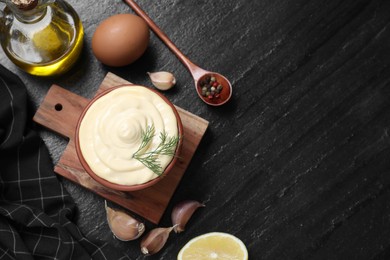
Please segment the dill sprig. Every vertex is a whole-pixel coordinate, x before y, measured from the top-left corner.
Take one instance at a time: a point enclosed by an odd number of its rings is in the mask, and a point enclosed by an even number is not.
[[[148,168],[158,175],[160,175],[164,172],[158,159],[158,155],[165,155],[174,156],[176,147],[180,137],[176,136],[170,137],[165,131],[160,134],[160,139],[161,141],[154,151],[144,152],[141,151],[148,145],[155,135],[155,130],[154,125],[147,125],[146,130],[142,130],[141,135],[142,138],[140,146],[137,151],[133,154],[132,158],[133,158],[139,161],[143,164]]]

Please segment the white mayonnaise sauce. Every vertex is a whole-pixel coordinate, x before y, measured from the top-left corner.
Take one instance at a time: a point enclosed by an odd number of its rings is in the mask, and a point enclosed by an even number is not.
[[[131,156],[140,148],[142,137],[141,132],[146,130],[147,126],[154,126],[155,130],[153,139],[143,151],[153,151],[161,142],[160,133],[166,132],[169,137],[173,137],[178,136],[178,130],[176,117],[172,109],[160,96],[146,88],[141,86],[124,86],[116,89],[99,98],[90,106],[81,122],[79,130],[79,136],[80,149],[85,160],[94,173],[107,181],[117,184],[128,185],[143,184],[159,176]],[[172,160],[172,156],[163,155],[159,155],[158,160],[164,170]]]

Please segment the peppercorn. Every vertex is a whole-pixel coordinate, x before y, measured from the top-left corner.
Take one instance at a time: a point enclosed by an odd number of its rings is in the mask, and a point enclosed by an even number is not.
[[[217,81],[216,77],[212,77],[208,76],[201,80],[200,82],[201,92],[202,96],[203,96],[209,99],[219,98],[220,96],[221,90],[222,92],[223,86]]]

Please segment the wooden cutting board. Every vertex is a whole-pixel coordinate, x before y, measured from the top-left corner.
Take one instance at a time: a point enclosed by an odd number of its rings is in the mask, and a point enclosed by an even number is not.
[[[129,192],[115,191],[105,187],[93,180],[83,168],[77,157],[74,140],[75,131],[78,119],[89,100],[83,97],[77,95],[56,85],[52,85],[33,118],[34,121],[63,136],[70,140],[63,154],[55,167],[54,171],[58,174],[113,202],[118,204],[153,223],[158,224],[165,210],[193,156],[208,126],[208,121],[197,116],[176,106],[183,124],[184,135],[182,149],[179,159],[170,173],[154,186],[139,191]],[[108,73],[99,88],[96,94],[112,87],[124,84],[129,84],[129,82],[111,73]]]

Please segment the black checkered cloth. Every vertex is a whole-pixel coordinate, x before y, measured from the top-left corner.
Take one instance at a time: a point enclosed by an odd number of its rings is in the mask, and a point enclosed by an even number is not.
[[[114,255],[118,252],[105,243],[93,241],[83,236],[72,220],[75,212],[75,203],[58,180],[53,171],[53,165],[45,145],[38,134],[32,128],[31,109],[28,105],[28,96],[24,85],[18,77],[0,65],[0,259],[128,259],[127,255]]]

